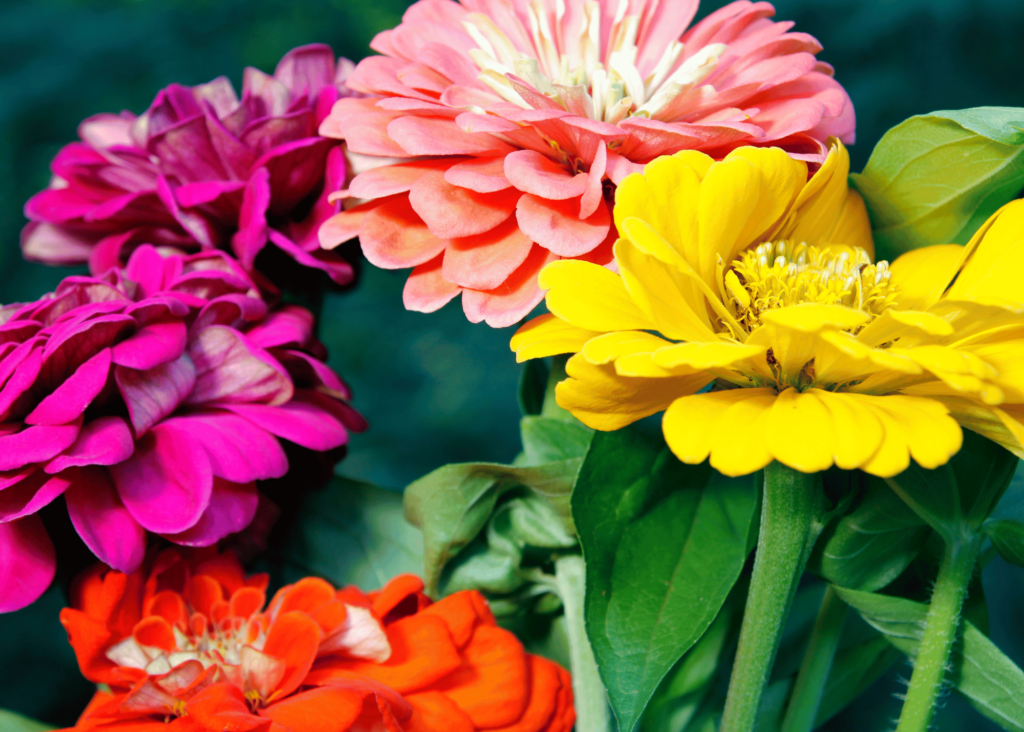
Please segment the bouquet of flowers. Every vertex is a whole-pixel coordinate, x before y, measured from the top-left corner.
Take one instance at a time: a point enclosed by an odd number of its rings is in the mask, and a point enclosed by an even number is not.
[[[357,64],[316,43],[289,51],[271,74],[247,67],[239,93],[228,79],[162,88],[144,113],[95,114],[53,159],[51,184],[27,201],[20,250],[31,261],[84,267],[32,302],[0,306],[0,613],[28,609],[53,585],[66,605],[58,614],[82,674],[96,689],[72,729],[198,732],[811,732],[851,705],[897,662],[912,665],[897,732],[926,732],[946,694],[956,692],[1003,730],[1024,730],[1024,673],[990,638],[977,572],[995,556],[1024,567],[1024,483],[1014,477],[1024,452],[1024,132],[1024,108],[984,107],[914,116],[882,136],[861,173],[850,174],[856,123],[853,103],[814,37],[776,20],[770,3],[736,0],[700,17],[697,0],[417,0]],[[374,423],[334,368],[318,335],[325,296],[344,298],[358,286],[361,255],[374,268],[409,270],[401,298],[405,309],[432,314],[457,297],[474,328],[504,328],[521,371],[521,453],[512,461],[445,464],[398,492],[341,477],[349,438]],[[0,710],[11,730],[49,729]]]

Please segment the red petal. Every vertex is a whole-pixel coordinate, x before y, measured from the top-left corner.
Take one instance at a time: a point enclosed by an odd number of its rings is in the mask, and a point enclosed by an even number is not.
[[[320,626],[305,613],[294,611],[280,614],[270,626],[263,653],[286,661],[286,670],[285,675],[275,694],[278,699],[290,694],[302,684],[315,659],[321,636]]]

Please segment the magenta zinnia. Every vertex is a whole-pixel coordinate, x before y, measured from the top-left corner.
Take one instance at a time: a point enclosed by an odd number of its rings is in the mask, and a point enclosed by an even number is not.
[[[192,88],[173,84],[161,91],[145,114],[101,114],[85,120],[78,129],[81,141],[64,146],[53,162],[53,183],[26,204],[26,216],[32,220],[22,234],[22,247],[27,258],[57,264],[88,262],[94,275],[124,263],[124,258],[139,244],[175,245],[190,251],[206,248],[230,249],[249,272],[253,270],[257,256],[270,244],[303,266],[325,271],[341,285],[352,280],[352,267],[338,255],[320,250],[316,236],[319,225],[338,210],[326,196],[345,182],[345,156],[334,141],[318,136],[318,126],[338,98],[349,94],[344,82],[352,64],[343,58],[337,64],[329,46],[313,45],[294,49],[282,59],[272,77],[250,67],[245,72],[241,101],[225,76]]]
[[[770,3],[733,2],[689,28],[699,0],[420,0],[406,12],[401,26],[378,35],[371,46],[383,55],[363,59],[349,79],[348,86],[371,96],[340,100],[321,127],[322,134],[343,138],[352,152],[390,160],[355,177],[343,195],[361,203],[327,222],[319,234],[326,249],[358,235],[368,260],[389,269],[414,267],[403,294],[408,309],[431,312],[461,293],[467,318],[499,327],[513,324],[543,299],[535,274],[547,263],[560,257],[609,263],[616,234],[610,213],[615,185],[653,159],[685,149],[700,150],[719,160],[740,145],[779,146],[794,156],[817,164],[825,160],[830,135],[852,143],[855,123],[852,104],[827,65],[814,58],[821,46],[808,34],[789,32],[793,23],[774,23]]]
[[[72,523],[86,544],[105,564],[124,572],[133,572],[144,558],[147,531],[184,545],[207,546],[250,525],[259,500],[255,481],[283,477],[290,469],[281,440],[321,453],[346,444],[348,430],[361,430],[366,423],[347,403],[348,388],[324,362],[325,350],[312,334],[312,313],[291,304],[270,309],[238,264],[221,252],[164,256],[148,244],[135,250],[126,268],[111,270],[101,277],[67,277],[54,292],[33,303],[0,308],[0,612],[27,605],[44,591],[54,573],[54,552],[37,512],[63,494]]]

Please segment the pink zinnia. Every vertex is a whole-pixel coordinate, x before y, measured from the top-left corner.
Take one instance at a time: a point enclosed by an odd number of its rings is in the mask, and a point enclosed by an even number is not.
[[[206,546],[249,525],[257,511],[258,495],[255,481],[285,476],[290,467],[280,440],[314,451],[328,451],[347,443],[347,430],[361,430],[366,423],[347,403],[348,388],[324,362],[325,350],[312,334],[313,315],[291,304],[269,309],[240,265],[223,253],[165,254],[147,244],[135,250],[125,270],[115,269],[100,277],[67,277],[54,292],[34,303],[0,308],[0,612],[24,607],[45,590],[54,572],[54,549],[36,512],[63,494],[72,522],[87,546],[105,563],[124,572],[134,571],[144,557],[147,531],[188,546]]]
[[[358,234],[367,259],[387,269],[414,267],[403,294],[407,309],[433,312],[460,293],[468,319],[498,327],[514,324],[543,299],[535,275],[547,262],[565,257],[609,263],[616,234],[610,213],[616,183],[656,157],[686,149],[700,150],[717,158],[742,145],[778,146],[803,159],[820,163],[827,154],[827,137],[853,142],[855,120],[851,102],[828,66],[814,58],[821,47],[811,35],[788,32],[793,23],[774,23],[772,4],[742,0],[721,8],[688,30],[699,0],[420,0],[407,11],[401,25],[378,35],[371,46],[383,55],[363,59],[348,80],[350,88],[374,96],[339,100],[321,127],[321,134],[345,139],[350,152],[389,159],[354,178],[343,196],[368,201],[332,218],[320,230],[321,244],[329,249]]]
[[[53,264],[89,263],[95,275],[122,264],[132,249],[142,243],[172,244],[193,252],[201,248],[230,248],[250,273],[258,255],[269,243],[303,266],[325,271],[341,285],[352,280],[352,267],[338,255],[320,250],[315,233],[322,222],[339,210],[326,196],[345,182],[345,157],[335,141],[318,136],[317,128],[336,100],[349,94],[344,82],[353,65],[344,58],[337,63],[329,46],[313,45],[294,49],[282,59],[272,77],[250,67],[245,70],[241,101],[225,76],[192,88],[174,84],[162,90],[145,114],[101,114],[85,120],[78,129],[81,141],[64,146],[51,165],[55,176],[49,188],[33,196],[24,209],[31,222],[21,234],[25,257]]]

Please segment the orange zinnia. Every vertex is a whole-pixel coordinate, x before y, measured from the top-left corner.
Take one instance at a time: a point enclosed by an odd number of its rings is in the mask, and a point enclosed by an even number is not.
[[[85,677],[110,688],[98,692],[74,729],[144,732],[342,732],[360,729],[380,729],[395,732],[569,732],[575,720],[569,674],[555,663],[527,654],[513,634],[498,627],[481,594],[463,591],[434,604],[422,592],[423,582],[410,574],[396,578],[380,591],[367,594],[352,586],[340,590],[312,576],[280,590],[265,608],[266,575],[246,577],[233,555],[167,550],[129,576],[101,566],[84,574],[73,590],[73,608],[62,610],[61,617]]]

